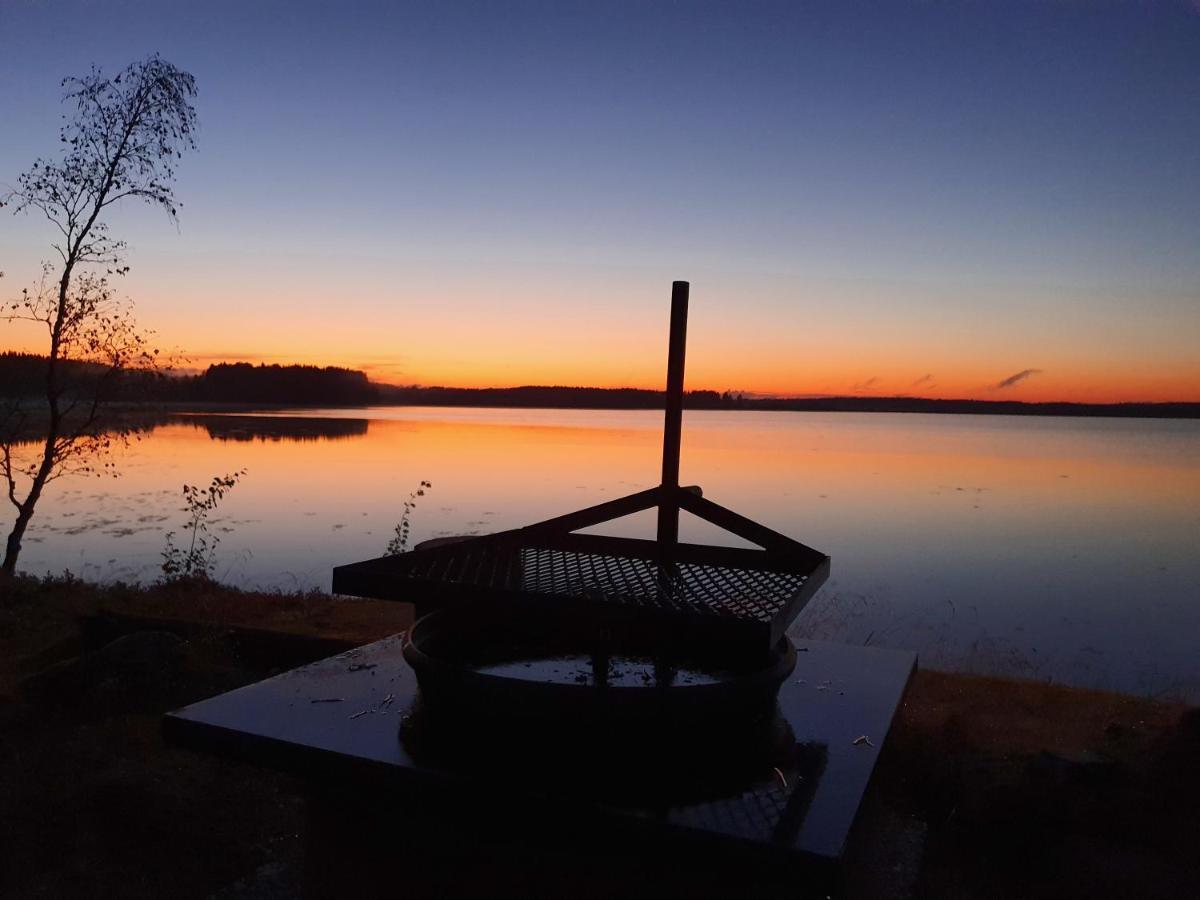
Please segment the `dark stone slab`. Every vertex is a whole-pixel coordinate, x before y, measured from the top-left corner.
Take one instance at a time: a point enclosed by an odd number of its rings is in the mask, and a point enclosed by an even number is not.
[[[913,653],[798,641],[798,664],[779,693],[779,710],[790,748],[783,760],[726,795],[653,808],[614,805],[553,783],[535,783],[481,766],[477,772],[446,768],[415,758],[401,738],[401,726],[412,719],[417,692],[415,677],[403,659],[399,637],[374,643],[176,711],[165,718],[165,733],[175,743],[307,775],[349,796],[379,798],[378,806],[458,809],[460,820],[485,830],[529,820],[563,833],[583,822],[609,833],[628,832],[644,847],[648,841],[703,848],[705,855],[725,852],[786,867],[827,868],[839,860],[879,754],[917,659]],[[478,746],[486,753],[488,733],[479,733]]]

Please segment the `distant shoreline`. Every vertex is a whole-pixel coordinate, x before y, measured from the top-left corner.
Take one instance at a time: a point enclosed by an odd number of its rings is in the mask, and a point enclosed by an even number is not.
[[[833,397],[829,398],[745,398],[698,391],[687,393],[684,402],[685,409],[821,412],[916,413],[934,414],[1187,419],[1200,418],[1200,402],[1134,403],[1095,404],[1068,402],[1041,402],[942,399]],[[504,389],[452,389],[434,388],[402,389],[405,396],[389,396],[378,404],[388,406],[432,406],[502,408],[663,409],[663,392],[619,389],[533,388]]]
[[[107,424],[134,430],[178,417],[264,413],[274,415],[290,410],[343,409],[348,412],[373,407],[396,408],[526,409],[631,410],[662,411],[662,392],[584,389],[585,396],[575,395],[575,389],[553,389],[554,396],[545,396],[545,389],[420,389],[422,397],[384,398],[358,403],[305,402],[301,400],[269,402],[237,401],[115,401],[107,405]],[[715,403],[695,392],[684,397],[687,410],[913,414],[993,416],[1186,420],[1200,419],[1200,403],[1148,403],[1092,404],[1058,402],[1030,403],[1015,401],[938,400],[903,398],[740,399],[731,403]],[[18,438],[28,440],[45,428],[46,420],[37,407],[38,398],[28,398],[27,416]],[[652,397],[618,396],[629,392]]]
[[[535,385],[495,388],[473,388],[384,384],[370,381],[363,371],[334,367],[231,364],[210,365],[202,374],[181,376],[149,371],[124,372],[107,396],[120,407],[162,412],[304,408],[349,408],[378,405],[391,406],[580,409],[664,409],[666,392],[654,389]],[[1200,401],[1172,402],[1090,403],[1059,401],[1037,403],[1015,400],[937,399],[903,396],[881,397],[837,396],[780,397],[749,396],[738,391],[695,390],[686,392],[683,405],[688,409],[822,412],[856,412],[1185,419],[1200,419]],[[45,385],[46,358],[33,354],[0,352],[0,380],[9,398],[27,398],[25,408],[36,413]],[[60,374],[85,397],[103,369],[88,363],[65,363]]]

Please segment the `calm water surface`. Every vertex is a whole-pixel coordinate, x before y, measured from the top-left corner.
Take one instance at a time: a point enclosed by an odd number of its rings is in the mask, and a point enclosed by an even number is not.
[[[805,636],[917,649],[925,666],[1024,676],[1200,700],[1200,421],[698,411],[685,414],[682,480],[703,486],[706,496],[832,555],[834,574],[794,627]],[[95,579],[154,580],[166,530],[182,528],[179,487],[244,467],[249,472],[220,508],[217,576],[228,583],[257,588],[328,588],[332,566],[381,554],[402,511],[402,502],[423,478],[435,485],[413,513],[413,539],[514,527],[654,485],[660,469],[662,414],[649,411],[496,410],[395,408],[195,417],[160,427],[119,454],[120,479],[59,481],[45,496],[27,536],[21,568],[37,573],[67,570]],[[740,541],[684,514],[680,533],[687,540],[737,545]],[[633,536],[653,536],[652,513],[596,530]]]

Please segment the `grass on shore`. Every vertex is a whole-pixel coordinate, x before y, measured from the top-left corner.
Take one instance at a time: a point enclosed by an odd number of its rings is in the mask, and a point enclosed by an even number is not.
[[[20,578],[0,587],[0,896],[242,897],[295,895],[305,890],[307,866],[337,866],[337,860],[313,859],[303,784],[282,775],[166,746],[158,733],[162,712],[338,650],[398,632],[409,625],[409,607],[311,594],[254,594],[201,582],[146,587],[98,586],[69,578]],[[1189,895],[1200,878],[1200,711],[1146,699],[1031,682],[918,671],[888,742],[851,848],[846,897],[1173,897]],[[394,848],[407,897],[477,894],[470,855],[456,871],[423,872],[418,852]],[[636,892],[636,873],[614,860],[609,884],[579,885],[579,896]],[[510,862],[512,884],[527,885],[545,863],[534,854]],[[254,642],[246,634],[276,636],[276,641]],[[779,884],[778,895],[794,895],[794,885]]]

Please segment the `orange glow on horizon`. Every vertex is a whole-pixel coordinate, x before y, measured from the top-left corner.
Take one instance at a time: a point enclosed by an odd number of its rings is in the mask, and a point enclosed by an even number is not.
[[[1037,402],[1118,403],[1127,402],[1200,402],[1200,364],[1189,372],[1108,373],[1107,377],[1093,375],[1084,370],[1039,370],[1007,388],[998,387],[999,382],[1018,373],[979,365],[959,372],[956,376],[927,379],[911,370],[890,370],[880,365],[869,371],[881,373],[863,377],[859,368],[829,366],[792,374],[753,364],[706,365],[704,360],[688,359],[687,390],[735,391],[755,396],[803,398],[821,396],[879,398],[899,397]],[[506,388],[528,386],[553,386],[663,390],[665,379],[665,357],[657,362],[621,365],[614,361],[579,361],[573,366],[548,365],[532,359],[513,374],[501,374],[482,365],[472,368],[430,365],[421,377],[394,374],[391,366],[353,356],[337,359],[284,355],[247,360],[245,356],[215,354],[191,365],[196,371],[215,363],[248,361],[258,364],[337,366],[364,371],[371,380],[387,385],[464,388]]]
[[[980,339],[978,347],[954,347],[927,354],[896,344],[864,341],[816,344],[799,351],[793,337],[770,335],[755,347],[755,337],[709,329],[695,329],[689,337],[687,389],[742,392],[755,396],[913,397],[950,400],[1109,403],[1132,402],[1200,402],[1200,361],[1125,358],[1120,366],[1047,348],[1017,355]],[[666,329],[624,334],[611,322],[585,336],[561,325],[537,333],[511,322],[498,329],[484,324],[455,342],[362,334],[361,323],[335,324],[321,333],[311,321],[305,329],[279,334],[263,331],[261,340],[247,341],[246,353],[235,348],[185,355],[181,371],[197,371],[221,361],[258,364],[340,366],[363,371],[378,383],[466,388],[508,388],[525,385],[552,385],[661,390],[666,376]],[[8,348],[34,354],[45,350],[38,332],[10,324]],[[1028,370],[1028,374],[1001,389],[1000,383]],[[218,340],[202,328],[193,337]]]

